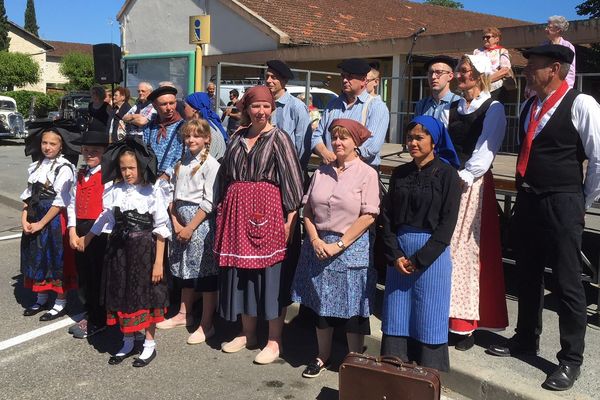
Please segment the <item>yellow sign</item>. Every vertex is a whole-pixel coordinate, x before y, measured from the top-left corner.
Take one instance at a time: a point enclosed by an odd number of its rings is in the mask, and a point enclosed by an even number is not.
[[[206,44],[210,43],[210,15],[200,15],[198,16],[189,16],[189,44]]]

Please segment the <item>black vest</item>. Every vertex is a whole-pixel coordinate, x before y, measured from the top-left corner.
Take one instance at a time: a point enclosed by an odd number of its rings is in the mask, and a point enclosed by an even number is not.
[[[459,101],[453,102],[450,107],[448,129],[452,142],[461,164],[460,169],[464,168],[466,162],[471,156],[475,148],[477,141],[482,133],[485,116],[493,100],[490,98],[483,103],[474,113],[462,115],[457,110]]]
[[[567,92],[551,117],[543,128],[533,140],[524,179],[517,174],[516,182],[518,189],[525,181],[535,193],[553,192],[582,192],[583,172],[582,164],[586,157],[580,136],[572,122],[571,109],[576,96],[581,93],[572,89]],[[526,118],[534,100],[530,98],[524,107],[520,115],[519,130],[520,143],[523,143],[526,133],[524,127]]]

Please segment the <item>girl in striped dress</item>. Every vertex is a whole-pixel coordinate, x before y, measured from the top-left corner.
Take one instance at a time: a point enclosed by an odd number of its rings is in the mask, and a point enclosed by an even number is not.
[[[459,162],[447,132],[441,122],[429,116],[419,116],[408,125],[407,144],[414,161],[395,168],[390,181],[389,191],[383,201],[382,214],[384,230],[385,254],[389,264],[387,270],[383,309],[382,326],[383,335],[381,354],[398,356],[405,361],[415,361],[420,365],[448,372],[449,366],[447,339],[452,267],[449,246],[457,219],[460,197],[460,186],[456,168]]]

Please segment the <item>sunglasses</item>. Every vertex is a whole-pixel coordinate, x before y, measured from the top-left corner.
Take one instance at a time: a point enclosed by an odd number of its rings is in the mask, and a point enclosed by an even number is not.
[[[485,40],[489,40],[495,36],[491,35],[485,35],[481,37],[483,38],[481,39]]]

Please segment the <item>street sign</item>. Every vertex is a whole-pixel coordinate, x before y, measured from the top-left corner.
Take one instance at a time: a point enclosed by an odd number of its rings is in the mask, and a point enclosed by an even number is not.
[[[198,16],[189,16],[189,44],[206,44],[210,43],[210,15],[200,15]]]

